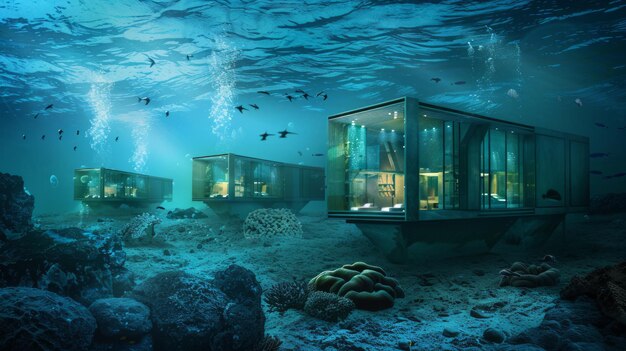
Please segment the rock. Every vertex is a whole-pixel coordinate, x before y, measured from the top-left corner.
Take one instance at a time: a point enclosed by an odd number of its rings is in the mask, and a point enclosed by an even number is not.
[[[0,288],[0,349],[21,351],[26,350],[86,350],[91,343],[96,327],[96,321],[85,307],[70,299],[45,290],[21,287]]]
[[[202,212],[198,210],[193,207],[190,207],[186,209],[182,209],[176,208],[172,211],[169,211],[166,217],[169,219],[195,219],[208,218],[208,216]]]
[[[222,272],[217,272],[215,281],[210,281],[179,271],[164,272],[146,280],[133,291],[132,296],[150,307],[153,325],[152,335],[155,350],[251,350],[263,339],[265,318],[261,306],[261,287],[251,271],[232,264],[228,269]]]
[[[442,334],[444,337],[453,338],[459,335],[460,332],[457,330],[451,327],[445,327]]]
[[[483,319],[490,318],[491,316],[485,312],[482,311],[474,308],[475,309],[470,310],[470,316],[475,317],[473,318]]]
[[[163,255],[166,256],[171,256],[171,253],[169,249],[164,249],[163,251]]]
[[[121,270],[126,257],[118,237],[113,235],[95,234],[76,228],[68,228],[59,230],[33,230],[18,239],[9,241],[0,247],[0,286],[26,286],[49,290],[64,296],[70,297],[88,306],[97,299],[113,296],[112,279],[114,271]]]
[[[153,351],[153,343],[151,335],[146,335],[138,340],[129,340],[125,339],[119,340],[100,340],[96,338],[89,351]]]
[[[500,331],[493,328],[489,328],[484,331],[483,335],[483,339],[487,341],[492,343],[496,343],[501,344],[499,343],[505,342],[504,341],[506,337],[504,333]]]
[[[114,297],[121,297],[127,292],[132,291],[135,285],[135,276],[132,272],[125,268],[121,268],[113,270],[112,283],[112,293]]]
[[[148,307],[141,303],[133,299],[127,298],[108,298],[97,300],[88,308],[96,320],[98,333],[106,338],[117,339],[124,337],[129,338],[136,339],[148,333],[152,328],[152,323],[150,319],[150,311]]]
[[[501,276],[500,286],[526,287],[531,288],[542,286],[550,286],[555,285],[559,282],[560,272],[546,263],[542,263],[541,265],[530,265],[520,262],[515,262],[508,270],[506,269],[501,271],[502,277]],[[504,272],[508,274],[503,274]]]
[[[0,173],[0,236],[4,238],[11,237],[15,233],[22,234],[32,229],[32,214],[34,207],[34,197],[24,190],[24,183],[22,177],[4,173]]]

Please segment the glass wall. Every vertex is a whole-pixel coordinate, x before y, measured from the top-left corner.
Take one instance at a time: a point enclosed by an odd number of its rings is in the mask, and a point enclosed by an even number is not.
[[[537,207],[560,207],[565,205],[565,183],[566,173],[565,140],[559,137],[544,135],[536,135],[536,148],[541,151],[537,153],[536,168],[537,176],[536,185]]]
[[[93,200],[95,199],[105,201],[129,200],[138,201],[160,201],[172,199],[172,180],[168,179],[102,168],[103,169],[79,169],[75,170],[74,181],[74,198],[77,200]]]
[[[329,119],[328,185],[328,205],[330,211],[375,212],[380,214],[403,213],[404,207],[404,102],[395,102]]]
[[[228,197],[229,180],[228,177],[228,159],[227,155],[216,156],[199,159],[194,159],[192,170],[193,174],[192,185],[192,194],[193,198],[204,198],[219,199]]]
[[[74,176],[74,199],[78,200],[99,199],[103,196],[101,192],[101,173],[100,169],[76,169]]]
[[[419,208],[422,210],[431,210],[443,208],[444,162],[444,121],[439,119],[425,117],[426,115],[419,117],[419,195]]]
[[[589,144],[584,142],[570,141],[570,206],[588,206],[589,204],[589,152]]]

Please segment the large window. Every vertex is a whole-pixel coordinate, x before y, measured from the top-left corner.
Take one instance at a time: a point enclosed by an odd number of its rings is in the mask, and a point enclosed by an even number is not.
[[[228,197],[229,180],[228,173],[228,156],[221,155],[194,160],[193,167],[193,178],[192,193],[194,198],[204,198],[219,199]]]
[[[404,207],[404,102],[385,105],[331,119],[329,129],[328,195],[329,211],[349,211],[357,213],[368,212],[376,212],[380,214],[403,213]]]

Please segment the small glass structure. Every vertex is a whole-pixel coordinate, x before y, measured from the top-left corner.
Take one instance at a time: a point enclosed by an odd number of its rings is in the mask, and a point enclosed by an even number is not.
[[[173,184],[172,179],[150,176],[141,174],[102,168],[82,168],[74,170],[74,199],[77,200],[90,203],[125,203],[129,204],[138,203],[156,203],[172,200],[172,192]]]
[[[324,172],[323,168],[289,164],[231,154],[194,157],[192,168],[192,200],[209,203],[224,202],[262,201],[277,202],[295,202],[315,200],[324,200]]]

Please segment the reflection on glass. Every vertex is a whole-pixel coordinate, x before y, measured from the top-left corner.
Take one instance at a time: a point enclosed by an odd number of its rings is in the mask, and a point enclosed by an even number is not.
[[[419,180],[420,195],[419,208],[422,210],[431,210],[443,208],[443,204],[439,203],[443,199],[444,143],[443,137],[444,133],[444,124],[442,120],[424,117],[420,117],[419,122],[419,171],[420,175]]]

